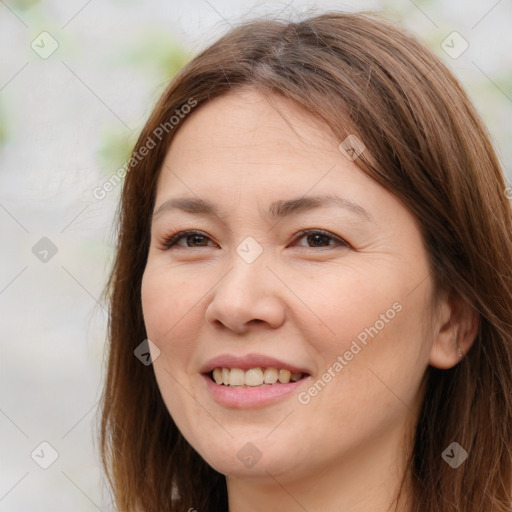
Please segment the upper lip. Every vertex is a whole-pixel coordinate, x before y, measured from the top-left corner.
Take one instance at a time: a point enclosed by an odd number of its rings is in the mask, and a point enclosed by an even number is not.
[[[211,359],[203,365],[200,371],[202,373],[208,373],[217,368],[239,368],[243,370],[247,370],[258,367],[267,368],[286,369],[293,373],[300,373],[311,374],[308,370],[303,367],[293,363],[285,362],[276,358],[260,354],[249,354],[244,356],[240,356],[229,354],[222,354]]]

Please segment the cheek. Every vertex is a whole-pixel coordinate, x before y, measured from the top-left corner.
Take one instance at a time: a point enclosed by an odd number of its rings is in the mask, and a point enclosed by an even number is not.
[[[195,401],[191,400],[189,393],[196,394],[192,388],[185,392],[182,385],[187,382],[187,374],[188,362],[194,350],[194,344],[187,342],[197,338],[197,334],[193,332],[185,333],[186,326],[197,325],[194,321],[190,322],[193,304],[198,300],[194,293],[188,293],[190,301],[182,291],[187,289],[186,282],[180,282],[176,272],[171,272],[150,262],[144,273],[141,285],[141,296],[143,315],[147,336],[160,349],[160,355],[152,362],[156,380],[166,407],[176,423],[183,432],[188,432],[191,428],[188,419],[196,416],[200,413],[194,410]],[[187,343],[179,342],[186,339]]]
[[[409,279],[397,269],[375,267],[332,273],[328,278],[316,280],[316,288],[304,281],[296,292],[308,298],[307,305],[316,315],[308,315],[312,323],[300,321],[305,337],[318,357],[319,364],[317,377],[326,383],[317,385],[318,391],[312,390],[310,396],[303,396],[304,402],[310,398],[336,415],[351,410],[354,418],[360,414],[371,416],[386,407],[401,408],[400,399],[408,403],[413,401],[421,378],[427,365],[428,356],[422,328],[427,310],[425,297],[430,293],[428,281],[412,293]]]
[[[390,272],[389,268],[375,265],[369,260],[363,264],[346,264],[314,276],[288,276],[287,281],[294,283],[294,292],[302,301],[307,308],[308,322],[303,314],[294,319],[303,329],[307,330],[306,341],[313,341],[323,353],[330,356],[341,354],[350,349],[352,341],[358,340],[363,347],[379,334],[389,330],[390,326],[401,321],[403,316],[398,310],[402,309],[404,284],[399,274]]]
[[[141,294],[142,310],[147,337],[157,346],[160,351],[159,357],[155,360],[153,365],[156,377],[167,404],[170,405],[169,400],[177,399],[181,389],[178,383],[187,382],[192,371],[191,366],[194,355],[197,351],[197,342],[200,338],[200,331],[202,323],[200,300],[205,291],[201,283],[187,277],[185,273],[162,262],[154,261],[150,259],[143,275],[141,286]]]
[[[181,282],[177,272],[168,272],[163,269],[149,263],[145,270],[142,280],[141,289],[141,297],[143,316],[147,332],[149,338],[153,337],[155,341],[163,340],[169,337],[177,327],[178,320],[191,310],[194,304],[188,305],[187,297],[190,286],[185,282]]]

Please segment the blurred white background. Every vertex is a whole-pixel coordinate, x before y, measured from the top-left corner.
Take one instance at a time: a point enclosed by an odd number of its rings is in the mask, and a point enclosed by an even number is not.
[[[105,305],[98,302],[111,265],[114,247],[112,225],[121,186],[99,199],[92,192],[122,166],[130,149],[165,84],[188,59],[231,27],[231,23],[262,14],[295,18],[307,10],[313,14],[326,9],[383,11],[415,33],[449,65],[469,92],[488,127],[508,177],[512,175],[512,7],[511,0],[461,0],[449,2],[412,0],[254,2],[247,0],[145,0],[74,0],[70,1],[0,0],[0,210],[1,244],[0,289],[1,327],[0,442],[0,512],[114,510],[100,468],[94,424],[102,384],[106,321]]]

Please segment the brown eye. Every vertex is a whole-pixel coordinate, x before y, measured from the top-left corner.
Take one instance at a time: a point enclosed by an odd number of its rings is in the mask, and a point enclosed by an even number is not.
[[[300,239],[304,238],[311,244],[310,248],[321,247],[319,248],[333,246],[328,242],[333,241],[340,246],[348,247],[348,245],[345,241],[338,237],[328,232],[321,230],[304,230],[297,235],[294,240],[296,241]]]
[[[314,230],[310,229],[299,232],[294,239],[295,242],[303,238],[307,240],[309,248],[323,248],[335,246],[349,247],[349,244],[340,238],[326,231],[320,230]],[[207,243],[210,238],[199,231],[181,231],[172,236],[165,239],[162,245],[165,249],[170,249],[175,246],[184,248],[207,247]],[[178,243],[182,240],[185,240],[185,245]],[[302,244],[298,247],[304,247]],[[334,241],[335,244],[329,243]]]
[[[203,247],[207,246],[205,241],[210,240],[207,236],[200,232],[196,231],[182,231],[170,237],[163,242],[163,248],[169,249],[174,246],[194,248],[192,247]],[[177,244],[183,239],[185,241],[186,245]]]

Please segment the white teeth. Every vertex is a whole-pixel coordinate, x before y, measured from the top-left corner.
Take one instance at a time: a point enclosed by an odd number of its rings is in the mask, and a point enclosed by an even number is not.
[[[273,384],[277,382],[278,378],[278,370],[275,368],[266,368],[264,374],[264,382],[267,384]]]
[[[233,368],[231,369],[223,367],[224,368],[215,368],[212,373],[213,379],[218,385],[232,386],[239,387],[245,386],[254,387],[264,385],[272,385],[277,383],[281,383],[285,384],[291,382],[295,382],[299,380],[305,375],[299,372],[292,373],[287,369],[267,368],[256,367],[245,371],[239,368]]]
[[[245,379],[244,381],[245,385],[250,386],[257,386],[263,384],[263,372],[261,368],[253,368],[245,372]]]
[[[291,372],[290,371],[285,369],[281,369],[279,372],[279,381],[282,383],[289,383],[290,381]]]
[[[237,368],[233,368],[230,373],[229,382],[230,386],[240,386],[244,385],[245,377],[245,372],[241,369]]]
[[[221,384],[223,384],[223,373],[221,369],[217,368],[216,367],[213,371],[213,377],[216,383],[220,385]]]

